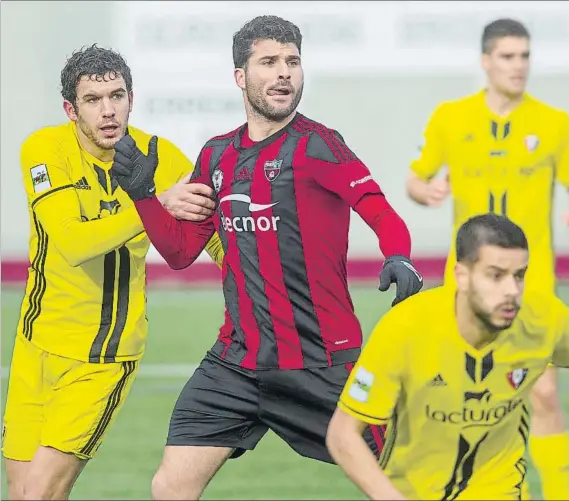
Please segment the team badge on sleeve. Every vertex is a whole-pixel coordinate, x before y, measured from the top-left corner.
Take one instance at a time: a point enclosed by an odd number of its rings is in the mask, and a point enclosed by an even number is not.
[[[35,193],[39,193],[48,189],[51,188],[51,184],[46,165],[42,164],[31,168],[31,175],[34,191]]]
[[[374,379],[374,375],[361,366],[357,371],[354,378],[351,386],[348,392],[348,395],[355,400],[362,402],[367,402],[369,395]]]
[[[520,369],[516,369],[508,373],[507,377],[509,382],[513,388],[517,390],[524,382],[529,369],[521,368]]]

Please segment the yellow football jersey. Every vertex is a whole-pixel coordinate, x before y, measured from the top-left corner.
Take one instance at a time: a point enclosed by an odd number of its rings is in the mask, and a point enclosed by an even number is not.
[[[146,278],[145,258],[150,244],[132,201],[109,174],[112,162],[104,163],[91,156],[79,143],[75,123],[40,129],[27,138],[21,149],[21,167],[28,200],[31,228],[29,244],[31,264],[17,332],[45,351],[73,359],[98,363],[136,360],[143,355],[147,333],[145,282]],[[155,178],[158,193],[164,191],[193,170],[193,166],[180,150],[167,140],[160,138],[158,142],[159,163]],[[129,126],[129,133],[146,154],[151,135]],[[219,265],[223,254],[219,238],[215,234],[207,249]]]
[[[455,315],[455,289],[449,285],[419,293],[391,309],[376,326],[347,382],[338,404],[345,412],[368,424],[388,424],[388,433],[380,464],[396,487],[409,499],[518,499],[526,467],[524,456],[528,434],[529,419],[526,404],[530,390],[550,361],[560,366],[569,367],[569,308],[551,294],[527,293],[519,314],[511,327],[484,349],[478,350],[466,342],[459,332]]]
[[[528,239],[530,251],[530,263],[525,286],[551,293],[555,288],[554,254],[552,244],[552,221],[553,187],[555,180],[569,188],[569,114],[547,105],[526,94],[520,105],[506,117],[496,116],[485,103],[485,90],[466,98],[441,104],[434,112],[427,126],[420,156],[411,165],[412,172],[422,179],[432,179],[443,165],[448,167],[454,206],[454,229],[452,241],[457,230],[469,217],[486,212],[496,212],[507,216],[523,228]],[[445,280],[454,280],[455,253],[453,246],[447,261]]]

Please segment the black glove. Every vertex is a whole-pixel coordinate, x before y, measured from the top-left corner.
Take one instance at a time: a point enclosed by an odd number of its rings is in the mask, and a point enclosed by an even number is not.
[[[157,143],[158,139],[155,135],[150,139],[148,147],[148,154],[146,157],[137,146],[133,138],[129,135],[124,135],[115,145],[115,151],[113,164],[110,170],[110,175],[117,180],[118,184],[129,196],[134,201],[142,200],[146,198],[151,198],[155,195],[156,189],[154,181],[154,174],[158,164]]]
[[[387,291],[392,283],[396,283],[396,296],[391,306],[394,306],[408,297],[420,291],[423,285],[423,278],[412,264],[411,260],[401,255],[394,255],[387,258],[384,263],[379,279],[380,280],[379,291]]]

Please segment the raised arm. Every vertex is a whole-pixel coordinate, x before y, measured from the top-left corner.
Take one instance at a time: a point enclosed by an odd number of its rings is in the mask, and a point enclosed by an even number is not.
[[[149,142],[148,155],[142,153],[131,136],[125,136],[115,144],[115,154],[113,166],[111,170],[119,184],[134,202],[148,236],[155,247],[172,269],[182,269],[193,263],[203,250],[214,233],[214,225],[211,217],[202,223],[178,220],[168,213],[156,196],[156,188],[154,180],[154,176],[158,163],[157,139],[154,135]],[[192,177],[198,182],[201,172],[200,155]]]

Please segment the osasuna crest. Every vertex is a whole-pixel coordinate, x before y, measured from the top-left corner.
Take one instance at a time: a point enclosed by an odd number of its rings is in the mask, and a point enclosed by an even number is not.
[[[217,169],[213,172],[212,179],[213,185],[216,192],[219,192],[223,182],[223,173],[221,170]]]
[[[529,135],[531,136],[527,136],[524,140],[525,145],[529,152],[533,152],[538,146],[539,145],[539,141],[538,137],[534,135]]]
[[[522,384],[524,382],[528,372],[528,369],[520,368],[522,369],[516,369],[508,373],[507,378],[511,385],[514,389],[518,389]]]
[[[264,171],[266,179],[270,182],[272,182],[278,177],[280,173],[283,160],[274,160],[265,162],[264,167]]]

